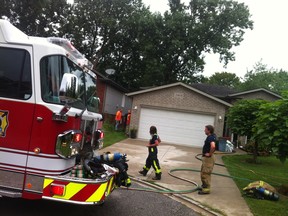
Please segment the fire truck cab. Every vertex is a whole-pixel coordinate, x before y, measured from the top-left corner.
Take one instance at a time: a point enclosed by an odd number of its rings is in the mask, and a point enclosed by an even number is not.
[[[74,55],[80,53],[68,42],[68,48],[61,45],[61,40],[56,38],[42,38],[28,36],[7,21],[0,19],[0,196],[17,197],[32,199],[47,199],[82,204],[101,204],[113,189],[114,174],[108,174],[98,178],[79,178],[70,174],[75,164],[76,157],[85,145],[94,146],[101,144],[101,137],[97,132],[101,125],[102,115],[98,113],[98,104],[96,86],[96,74],[76,61],[80,58]]]

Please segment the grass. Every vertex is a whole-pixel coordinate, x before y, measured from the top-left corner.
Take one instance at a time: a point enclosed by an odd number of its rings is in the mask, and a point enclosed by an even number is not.
[[[124,130],[115,131],[114,129],[114,125],[110,123],[106,123],[106,121],[103,125],[104,137],[104,148],[116,143],[123,140],[127,138],[127,136],[124,131]]]
[[[223,156],[223,160],[231,176],[239,177],[249,179],[253,182],[256,181],[261,180],[271,185],[277,189],[283,184],[287,184],[288,180],[288,164],[287,162],[283,164],[274,156],[264,157],[258,157],[258,163],[255,164],[246,162],[253,156],[249,155],[232,155],[230,156]],[[263,200],[257,199],[243,195],[254,216],[267,216],[274,215],[281,216],[288,215],[288,197],[281,195],[279,201]],[[250,183],[244,180],[233,178],[238,187],[240,191]]]

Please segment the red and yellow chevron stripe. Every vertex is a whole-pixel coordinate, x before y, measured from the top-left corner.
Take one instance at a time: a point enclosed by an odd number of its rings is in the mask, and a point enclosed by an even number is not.
[[[77,182],[74,178],[72,182],[71,179],[54,179],[50,177],[49,178],[45,177],[43,187],[43,193],[42,198],[45,199],[56,200],[75,203],[80,204],[101,204],[114,188],[114,176],[113,176],[105,182],[87,181],[81,181]],[[52,188],[56,186],[55,185],[60,187],[64,189],[63,195],[55,195]]]

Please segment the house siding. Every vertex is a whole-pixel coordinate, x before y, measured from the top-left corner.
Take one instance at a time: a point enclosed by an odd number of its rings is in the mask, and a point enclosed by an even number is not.
[[[106,91],[106,99],[105,104],[104,111],[106,114],[110,114],[114,115],[118,109],[118,108],[122,108],[122,105],[123,93],[118,91],[114,88],[110,86],[107,86]]]
[[[227,107],[227,106],[211,99],[205,96],[191,90],[182,86],[175,86],[167,88],[158,90],[140,94],[133,96],[133,106],[131,118],[131,127],[138,127],[141,109],[143,107],[161,109],[185,112],[206,114],[215,116],[215,120],[214,124],[215,128],[215,131],[218,136],[222,136],[224,121],[223,121]],[[222,120],[218,120],[219,116],[221,116]],[[137,107],[137,109],[134,108]]]
[[[106,84],[102,82],[98,79],[97,80],[97,95],[100,99],[99,112],[102,113],[103,113],[104,110],[103,109],[105,102],[105,96],[106,88]]]

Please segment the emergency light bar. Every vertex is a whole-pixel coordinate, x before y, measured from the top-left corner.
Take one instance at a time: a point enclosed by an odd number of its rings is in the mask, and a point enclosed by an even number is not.
[[[91,69],[93,68],[93,64],[86,58],[83,55],[83,54],[78,51],[72,44],[69,40],[63,38],[55,37],[50,37],[46,39],[51,43],[58,45],[64,48],[67,52],[67,57],[71,58],[74,61],[79,65],[81,66],[85,66]]]

